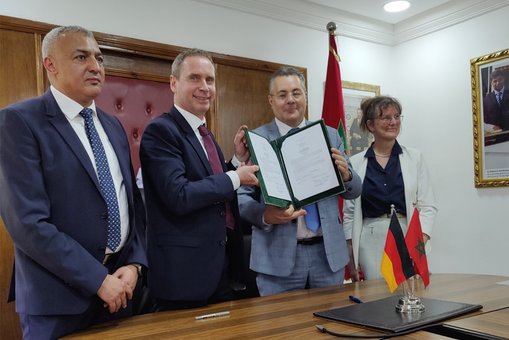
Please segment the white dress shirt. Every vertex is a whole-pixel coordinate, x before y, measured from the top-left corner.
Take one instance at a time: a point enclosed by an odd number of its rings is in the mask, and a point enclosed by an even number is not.
[[[88,107],[93,110],[93,118],[94,124],[104,148],[113,180],[118,201],[121,225],[121,241],[118,250],[121,250],[127,239],[129,228],[129,215],[127,195],[123,178],[117,156],[107,136],[97,115],[95,101]],[[90,143],[86,134],[84,118],[79,114],[83,108],[80,104],[71,99],[51,85],[50,89],[58,105],[62,111],[84,147],[97,174],[96,163]],[[106,254],[112,253],[112,250],[106,247]]]

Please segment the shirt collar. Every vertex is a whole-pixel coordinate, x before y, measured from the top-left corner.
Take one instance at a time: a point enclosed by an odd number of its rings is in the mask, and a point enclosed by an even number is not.
[[[394,145],[391,151],[391,156],[397,156],[403,152],[402,149],[397,140],[396,140]],[[374,144],[373,142],[366,152],[364,157],[367,158],[375,158],[374,150],[373,149],[373,144]]]
[[[66,117],[71,120],[77,117],[83,108],[80,104],[70,98],[58,90],[51,84],[50,89],[52,94],[59,107]],[[92,101],[92,103],[89,107],[95,114],[96,108],[95,101]]]
[[[200,125],[206,124],[206,123],[205,119],[201,119],[197,117],[197,116],[186,110],[185,110],[177,105],[173,104],[181,114],[183,117],[191,127],[193,131],[196,131]]]
[[[287,134],[293,127],[290,126],[275,118],[275,122],[278,128],[280,135],[283,136]],[[304,118],[301,123],[297,126],[297,128],[301,128],[306,126],[306,121]]]

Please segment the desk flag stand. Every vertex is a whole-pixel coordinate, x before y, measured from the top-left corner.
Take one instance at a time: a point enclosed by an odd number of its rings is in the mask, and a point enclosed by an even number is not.
[[[401,284],[403,284],[404,295],[400,298],[398,303],[395,307],[397,312],[402,313],[410,313],[415,314],[424,312],[425,308],[419,297],[415,296],[415,283],[416,277],[421,277],[425,286],[429,285],[429,275],[422,231],[419,219],[419,211],[415,208],[409,224],[407,234],[403,238],[403,233],[397,217],[394,205],[391,205],[391,218],[381,265],[381,271],[389,287],[391,293]]]
[[[407,280],[403,283],[404,295],[399,299],[398,303],[395,307],[397,312],[402,313],[409,313],[413,314],[425,312],[425,307],[422,303],[420,298],[414,295],[415,280],[416,276],[414,276]],[[410,280],[410,284],[408,283]]]

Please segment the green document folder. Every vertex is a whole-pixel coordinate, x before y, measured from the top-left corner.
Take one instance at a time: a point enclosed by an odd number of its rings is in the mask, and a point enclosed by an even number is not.
[[[322,119],[270,142],[266,138],[246,129],[245,133],[249,148],[252,162],[261,168],[257,174],[265,204],[269,204],[285,208],[292,204],[297,209],[325,198],[339,194],[345,191],[344,183],[331,155],[331,148],[326,127]]]

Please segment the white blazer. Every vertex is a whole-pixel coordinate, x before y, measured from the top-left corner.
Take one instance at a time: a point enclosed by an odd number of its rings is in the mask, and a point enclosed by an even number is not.
[[[405,195],[405,204],[409,222],[415,206],[418,208],[422,231],[426,234],[431,237],[431,234],[437,210],[435,203],[434,195],[429,178],[429,174],[420,151],[412,148],[401,146],[403,152],[399,156],[404,185]],[[345,200],[344,211],[344,228],[346,239],[352,239],[353,252],[356,267],[358,267],[359,243],[361,232],[363,227],[363,223],[361,201],[361,196],[354,200]],[[363,181],[365,176],[368,161],[365,157],[366,150],[351,157],[350,160],[353,168]]]

